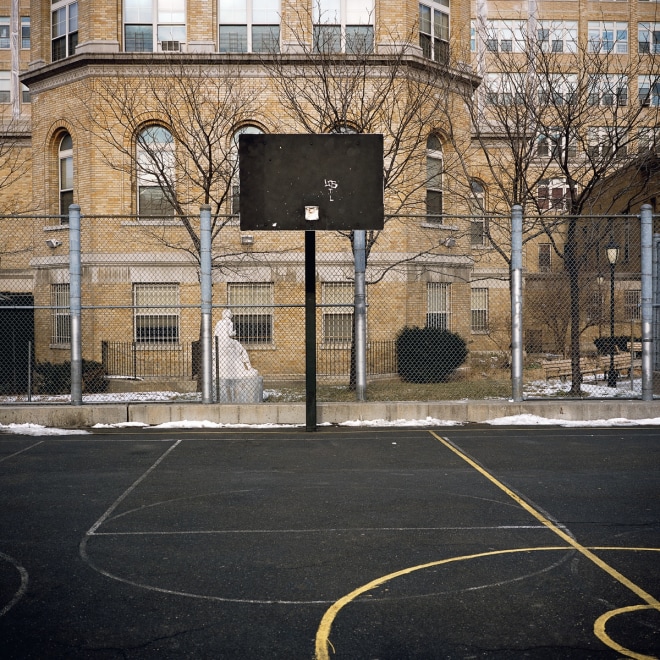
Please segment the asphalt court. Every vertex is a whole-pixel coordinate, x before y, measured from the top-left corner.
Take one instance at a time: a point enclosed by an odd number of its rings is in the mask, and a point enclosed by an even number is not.
[[[0,646],[4,658],[393,658],[647,658],[660,656],[660,439],[656,428],[471,428],[321,428],[313,434],[299,429],[215,431],[100,430],[89,435],[36,437],[0,434]]]

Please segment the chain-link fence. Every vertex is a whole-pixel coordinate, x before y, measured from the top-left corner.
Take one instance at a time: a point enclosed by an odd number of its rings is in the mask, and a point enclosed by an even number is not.
[[[501,218],[444,218],[442,224],[423,226],[418,251],[403,247],[385,233],[367,235],[365,371],[369,401],[510,398],[512,390],[512,298],[510,268],[510,225]],[[83,216],[81,222],[80,333],[83,401],[202,400],[203,333],[200,238],[200,218],[172,219]],[[564,218],[525,218],[523,225],[522,335],[523,339],[522,383],[524,397],[640,397],[642,377],[642,292],[640,219],[636,216]],[[305,401],[305,244],[303,232],[242,233],[234,218],[215,218],[212,253],[211,398],[213,402]],[[0,217],[0,403],[71,401],[72,319],[68,218],[53,217]],[[355,276],[351,233],[321,232],[316,235],[315,266],[317,399],[321,401],[356,400]]]

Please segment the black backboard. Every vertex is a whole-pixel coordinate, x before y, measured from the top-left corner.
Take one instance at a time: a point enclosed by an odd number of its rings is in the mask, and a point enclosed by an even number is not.
[[[239,138],[240,208],[240,225],[242,230],[335,230],[382,229],[384,220],[383,191],[383,136],[372,134],[242,134]]]

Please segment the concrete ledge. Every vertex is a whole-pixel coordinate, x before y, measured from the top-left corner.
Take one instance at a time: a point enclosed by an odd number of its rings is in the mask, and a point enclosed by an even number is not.
[[[97,424],[118,424],[128,422],[128,413],[126,404],[95,404],[79,406],[48,405],[33,404],[35,405],[0,406],[0,424],[24,424],[31,423],[48,427],[65,428],[88,428]]]
[[[372,421],[423,420],[427,418],[464,423],[479,423],[492,419],[524,414],[568,421],[588,421],[619,418],[634,420],[660,417],[660,400],[648,401],[631,400],[527,401],[516,403],[504,400],[483,401],[379,402],[320,403],[317,407],[317,424],[337,424],[349,421]],[[152,426],[169,422],[190,421],[207,421],[220,424],[243,424],[254,425],[273,424],[306,425],[306,408],[304,403],[218,404],[183,403],[90,404],[81,406],[37,405],[0,406],[0,425],[31,423],[60,428],[88,428],[98,424],[140,423]]]

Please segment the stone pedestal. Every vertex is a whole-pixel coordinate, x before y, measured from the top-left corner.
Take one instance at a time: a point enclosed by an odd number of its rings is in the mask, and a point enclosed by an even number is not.
[[[257,375],[243,378],[229,379],[219,379],[218,384],[218,390],[214,399],[218,403],[263,403],[263,377]]]

